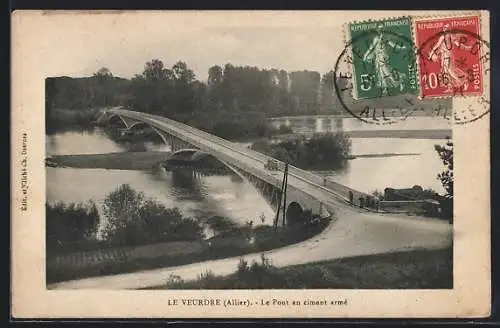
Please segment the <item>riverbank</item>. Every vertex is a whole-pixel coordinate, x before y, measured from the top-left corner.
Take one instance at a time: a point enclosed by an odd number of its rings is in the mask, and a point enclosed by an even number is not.
[[[388,157],[407,156],[418,156],[422,154],[418,153],[382,153],[380,154],[357,154],[351,155],[349,159],[362,158],[379,158]]]
[[[287,120],[303,120],[320,118],[320,119],[351,118],[355,118],[352,114],[344,112],[336,114],[328,113],[322,113],[305,115],[298,113],[294,115],[288,115],[269,117],[267,119],[269,122]],[[453,114],[451,106],[448,108],[443,108],[439,111],[424,110],[412,111],[410,117],[431,117],[436,118],[445,117],[449,117]],[[391,110],[387,110],[385,114],[386,117],[400,117],[400,112]]]
[[[446,139],[452,137],[452,129],[433,129],[411,130],[388,130],[362,130],[344,131],[342,132],[351,138],[390,138],[413,139]],[[282,141],[296,138],[302,136],[309,138],[313,137],[315,135],[321,135],[326,133],[315,133],[311,132],[309,133],[301,133],[281,134],[272,136],[269,140],[276,141]]]
[[[227,276],[215,276],[209,272],[201,276],[197,280],[185,281],[180,277],[173,277],[163,286],[144,289],[315,289],[453,289],[453,271],[452,248],[434,250],[419,250],[362,256],[277,268],[264,258],[259,262],[248,263],[240,262],[234,273]]]
[[[154,151],[148,151],[146,152],[122,152],[98,154],[64,155],[55,155],[46,159],[46,165],[52,167],[65,167],[91,169],[106,169],[129,170],[148,170],[158,163],[166,160],[170,152]],[[351,160],[358,158],[380,158],[387,157],[410,156],[417,156],[422,155],[419,153],[383,153],[379,154],[358,154],[350,155],[347,159]]]
[[[386,130],[348,131],[345,132],[349,137],[354,138],[401,138],[424,139],[446,139],[452,137],[452,130],[442,130],[438,129],[434,130],[428,129],[423,129],[421,130]]]
[[[111,275],[183,265],[204,261],[221,259],[266,251],[295,244],[311,238],[320,233],[330,224],[330,218],[326,218],[312,225],[282,232],[278,230],[275,234],[272,226],[259,226],[252,228],[237,228],[218,237],[203,241],[162,243],[132,247],[121,247],[95,250],[47,257],[47,283],[53,283],[70,280],[107,275]]]

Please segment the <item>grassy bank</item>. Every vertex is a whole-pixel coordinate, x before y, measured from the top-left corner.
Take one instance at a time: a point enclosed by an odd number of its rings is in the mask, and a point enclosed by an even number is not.
[[[186,264],[207,260],[217,259],[264,251],[285,246],[308,239],[324,230],[331,219],[321,220],[310,218],[300,225],[288,227],[285,231],[274,231],[274,227],[263,225],[254,226],[252,221],[243,226],[238,226],[228,218],[218,216],[193,218],[184,216],[177,208],[168,209],[127,186],[123,185],[107,195],[102,206],[102,215],[107,219],[101,240],[96,237],[99,215],[95,203],[46,205],[47,233],[46,237],[47,283],[96,276],[123,273]],[[207,240],[203,229],[207,226],[216,234]],[[179,243],[184,243],[182,248],[178,248]]]
[[[80,263],[76,260],[58,261],[58,265],[47,266],[47,283],[53,283],[63,281],[97,276],[118,274],[153,269],[189,264],[197,262],[220,259],[271,250],[303,241],[310,238],[324,230],[330,221],[325,219],[321,223],[309,229],[299,229],[273,234],[273,228],[268,226],[258,226],[244,233],[244,228],[235,229],[232,233],[225,233],[212,242],[193,242],[190,252],[183,251],[176,254],[169,249],[168,243],[156,246],[156,254],[149,253],[144,256],[137,256],[137,249],[129,247],[118,252],[112,249],[107,251],[111,256],[105,256],[104,261]],[[244,234],[249,233],[255,238],[253,243],[246,242]],[[74,258],[79,259],[88,257],[82,254],[74,254]],[[113,256],[116,252],[120,256]],[[151,248],[154,245],[146,245]]]
[[[272,116],[267,118],[269,122],[278,121],[282,121],[287,119],[300,120],[304,120],[312,118],[355,118],[352,114],[342,111],[340,113],[334,114],[329,110],[323,113],[313,114],[294,113],[281,115]],[[434,117],[438,119],[440,118],[449,117],[453,114],[451,106],[446,108],[442,108],[440,112],[428,110],[429,111],[421,110],[412,111],[408,117]],[[385,112],[385,117],[401,117],[401,112],[389,110]],[[359,112],[355,112],[355,113],[359,115]]]
[[[96,154],[74,155],[60,155],[52,156],[49,160],[51,164],[64,167],[81,168],[95,168],[110,169],[133,170],[146,170],[151,169],[154,165],[167,159],[169,152],[153,151],[148,151],[146,152],[124,152],[116,153]]]
[[[279,268],[273,266],[271,262],[263,257],[260,263],[255,262],[251,264],[241,261],[233,274],[226,276],[216,276],[209,272],[202,275],[196,280],[183,282],[182,277],[171,277],[166,285],[149,289],[324,289],[453,289],[452,249],[444,249],[442,250],[421,250],[393,253],[361,256]]]
[[[442,130],[440,129],[430,130],[424,129],[426,130],[384,130],[362,131],[351,131],[345,132],[349,137],[354,138],[402,138],[425,139],[444,139],[452,137],[452,130]]]
[[[375,130],[343,131],[344,134],[351,138],[391,138],[414,139],[436,139],[440,140],[452,137],[452,130],[443,129],[426,130]],[[308,133],[294,134],[291,133],[287,134],[279,134],[270,137],[270,140],[275,141],[293,140],[299,136],[303,136],[309,138],[315,135],[321,135],[321,133]]]
[[[351,159],[358,158],[382,158],[389,157],[408,156],[417,156],[422,155],[419,153],[384,153],[380,154],[361,154],[353,155],[352,154]]]

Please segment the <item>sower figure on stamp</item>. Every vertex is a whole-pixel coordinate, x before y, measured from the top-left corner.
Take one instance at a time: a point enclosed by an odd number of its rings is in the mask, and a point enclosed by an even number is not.
[[[362,58],[366,62],[372,62],[375,67],[375,73],[376,85],[382,89],[382,95],[387,95],[389,92],[389,88],[395,88],[399,87],[402,92],[404,89],[404,84],[405,74],[394,69],[389,66],[389,60],[388,47],[393,48],[395,52],[406,49],[406,46],[398,44],[389,39],[387,35],[383,33],[383,24],[377,26],[376,32],[377,33],[368,49]]]
[[[449,24],[445,24],[443,27],[444,34],[441,35],[429,52],[428,59],[432,61],[439,61],[441,66],[442,81],[447,88],[445,92],[451,92],[455,89],[455,90],[459,89],[466,92],[468,88],[468,80],[464,71],[458,67],[456,59],[454,58],[452,49],[455,46],[459,48],[469,49],[472,47],[466,45],[462,42],[460,42],[458,35],[453,33],[447,33],[450,29]]]

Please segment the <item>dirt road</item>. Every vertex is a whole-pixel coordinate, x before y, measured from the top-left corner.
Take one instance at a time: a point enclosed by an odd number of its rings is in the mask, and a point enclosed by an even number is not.
[[[452,226],[446,222],[418,217],[409,217],[368,213],[342,207],[337,212],[338,219],[319,235],[307,241],[275,250],[264,252],[276,266],[285,266],[360,255],[382,253],[422,248],[433,249],[448,247],[452,241]],[[230,274],[235,271],[240,258],[244,258],[248,261],[254,260],[259,261],[261,254],[251,254],[232,258],[202,262],[186,265],[110,276],[98,277],[56,283],[48,286],[49,289],[134,289],[157,286],[164,284],[171,274],[179,276],[186,280],[196,279],[198,275],[209,270],[218,275]]]

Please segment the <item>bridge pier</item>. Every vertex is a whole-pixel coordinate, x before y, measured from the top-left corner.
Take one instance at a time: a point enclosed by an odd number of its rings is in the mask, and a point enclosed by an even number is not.
[[[271,199],[271,204],[272,206],[276,206],[278,203],[278,194],[275,189],[274,191],[273,189]]]
[[[153,120],[150,115],[145,115],[138,112],[116,109],[112,109],[109,114],[114,115],[120,118],[125,117],[132,118],[132,120],[123,123],[129,127],[132,121],[140,120],[149,125],[161,136],[165,143],[170,145],[173,151],[178,151],[188,146],[194,149],[201,149],[206,153],[219,158],[225,163],[233,168],[236,168],[239,173],[247,178],[249,182],[264,194],[266,200],[275,208],[278,202],[281,197],[280,193],[282,176],[273,177],[269,173],[260,163],[256,166],[255,158],[252,157],[252,151],[247,150],[248,154],[242,153],[248,156],[248,163],[241,159],[241,154],[235,156],[236,152],[243,153],[222,142],[208,134],[203,137],[203,132],[194,133],[192,127],[187,127],[181,131],[182,124],[165,118],[161,120]],[[314,214],[320,213],[325,206],[314,196],[315,193],[300,189],[293,184],[289,183],[287,189],[287,203],[282,211],[287,211],[289,206],[294,202],[300,205],[302,209],[310,211]],[[309,188],[316,188],[322,184],[319,177],[308,175],[304,172],[295,172],[294,174],[301,178],[311,182]],[[341,186],[327,184],[326,188],[336,190],[340,189],[343,193],[345,188]],[[190,173],[194,176],[203,176],[205,172],[199,172],[195,171]],[[327,210],[332,212],[336,209],[328,207]],[[194,147],[188,144],[191,142],[195,143]],[[182,162],[182,156],[177,159]],[[174,160],[171,165],[176,165]]]
[[[176,137],[171,135],[167,135],[166,139],[171,148],[171,151],[174,152],[184,149],[189,149],[194,148],[193,146],[186,142]]]
[[[126,129],[128,129],[138,123],[142,123],[142,122],[133,118],[128,117],[124,116],[114,113],[105,111],[97,120],[98,125],[99,124],[104,124],[109,123],[112,119],[116,117],[117,118],[121,121],[125,128]]]

